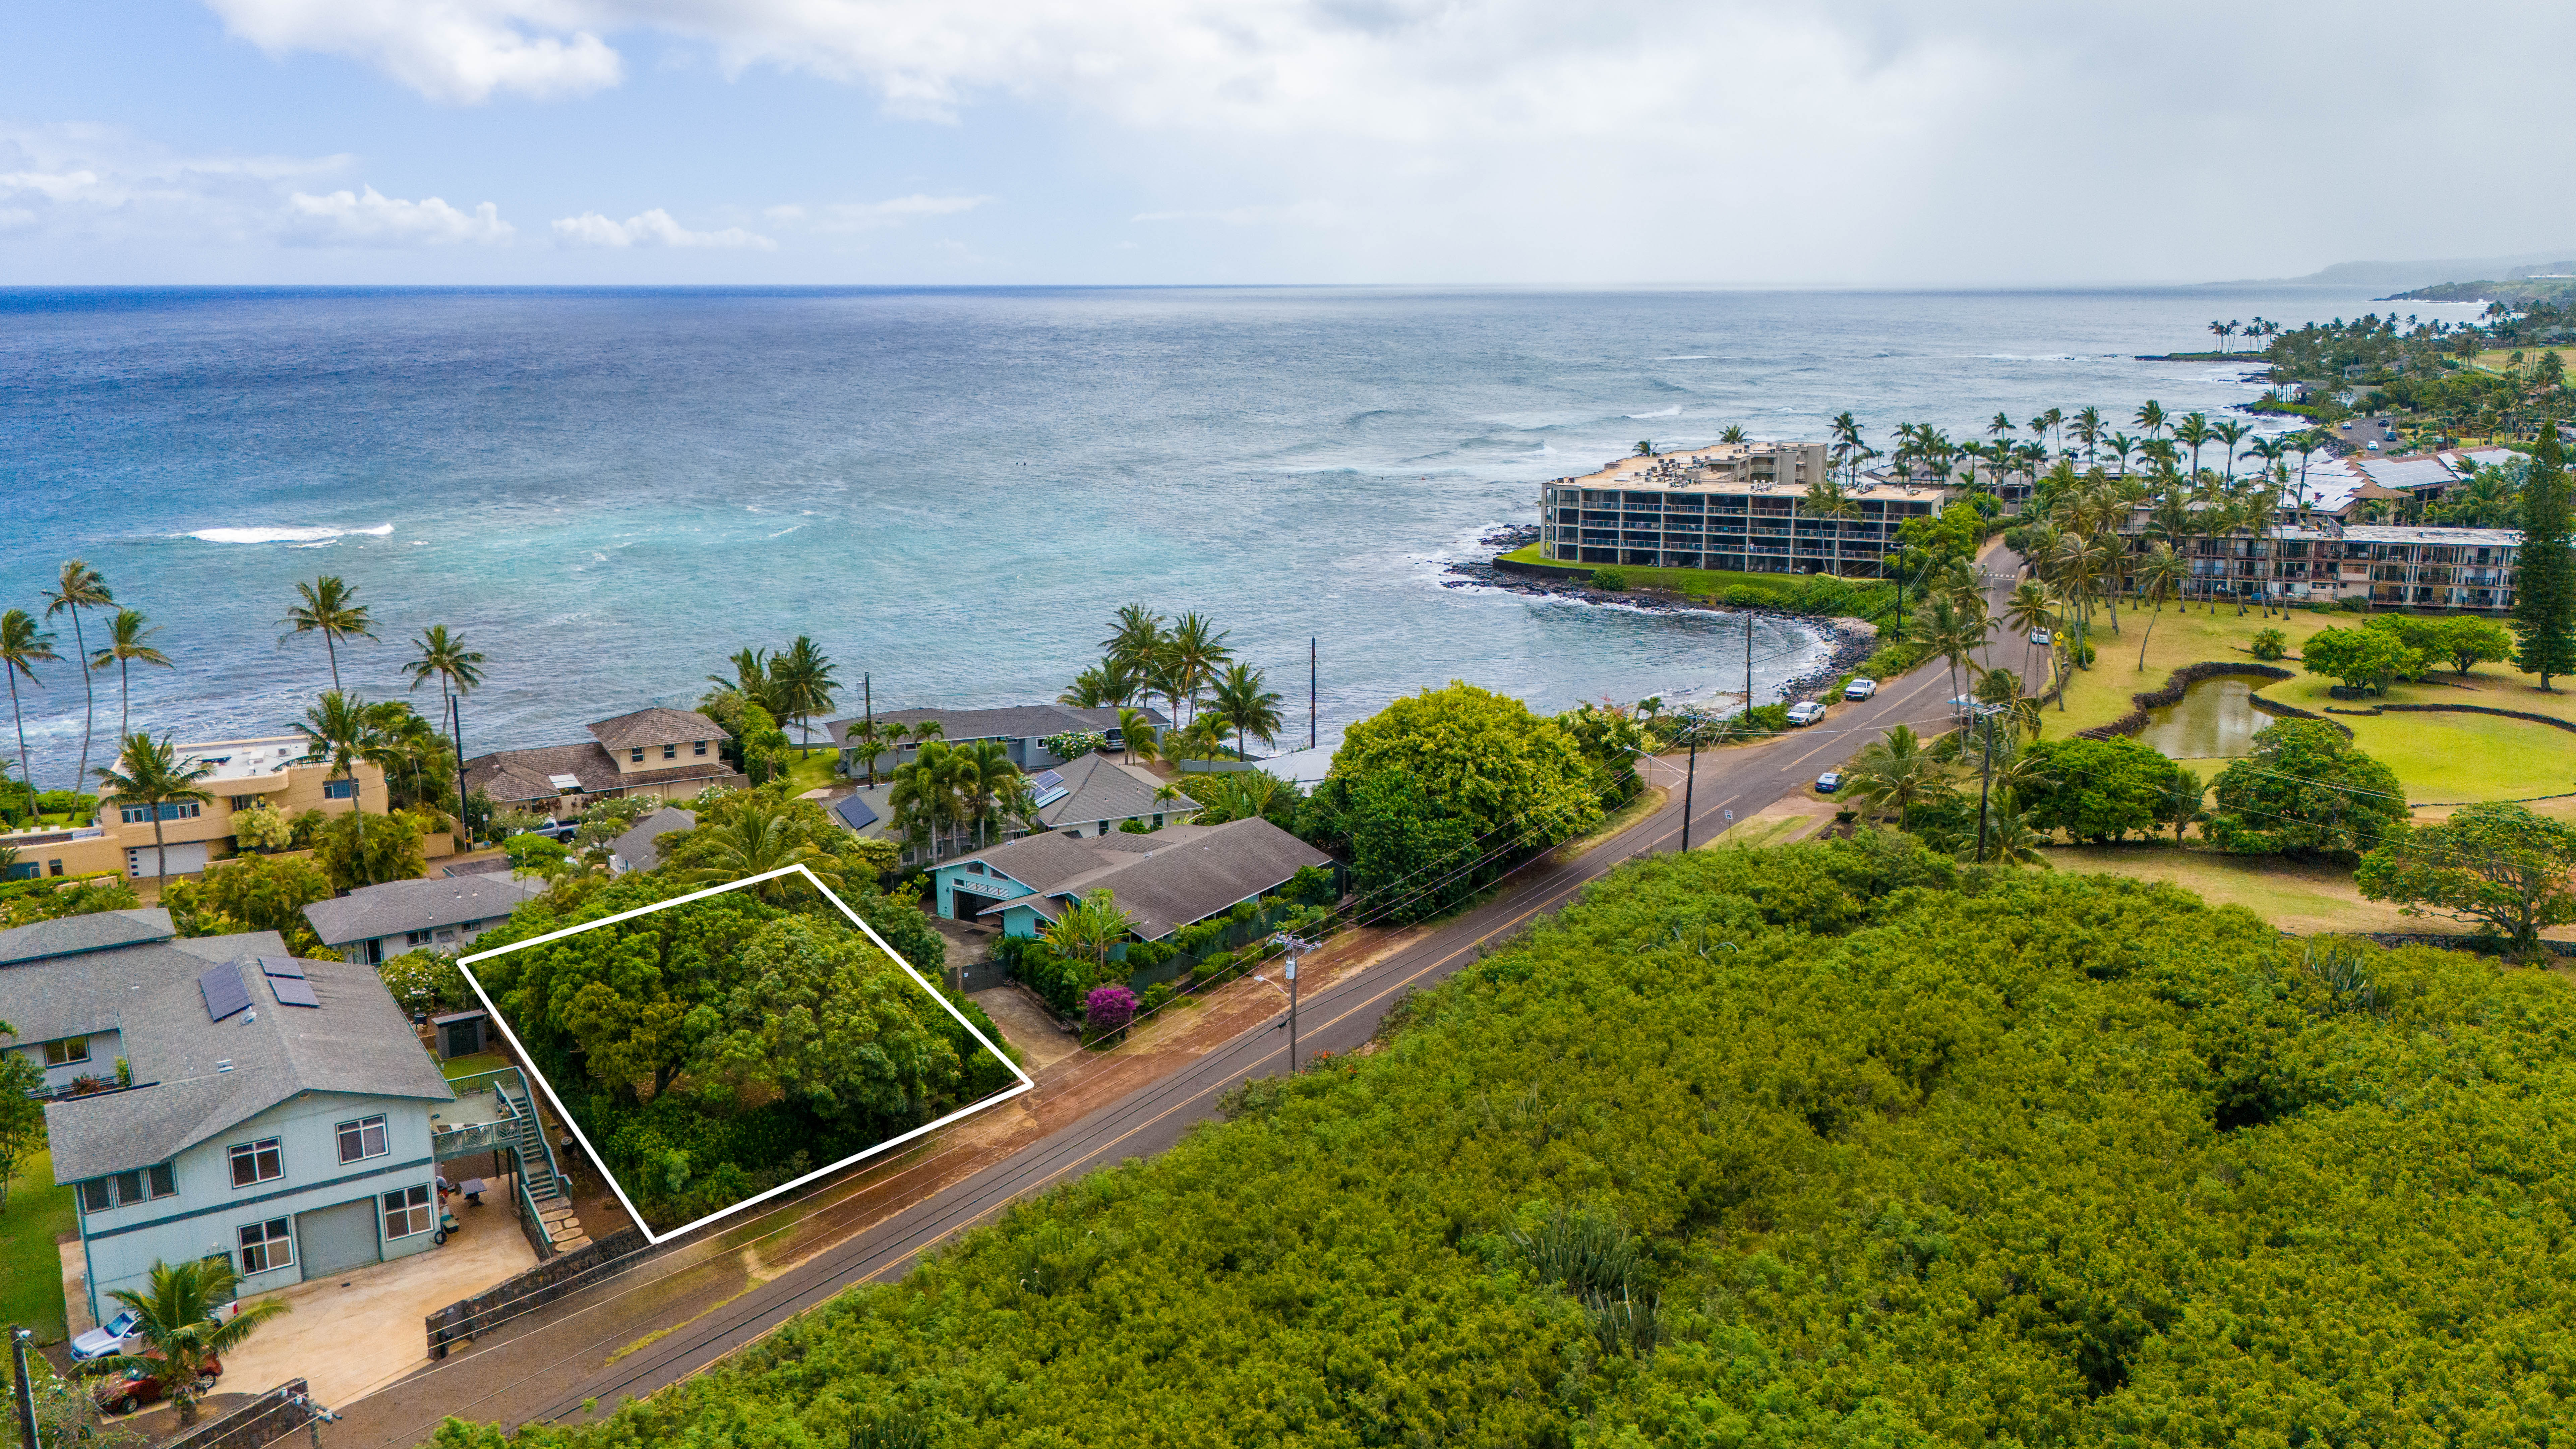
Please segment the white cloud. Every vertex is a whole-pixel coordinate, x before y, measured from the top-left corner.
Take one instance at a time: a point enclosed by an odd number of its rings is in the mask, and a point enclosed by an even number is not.
[[[691,231],[680,226],[666,210],[657,207],[619,223],[595,211],[554,221],[552,226],[559,243],[566,246],[604,248],[650,247],[775,250],[775,241],[736,226],[710,232]]]
[[[187,153],[104,127],[81,125],[0,127],[0,216],[12,232],[43,235],[85,246],[157,239],[216,246],[274,239],[285,228],[287,189],[348,168],[351,158]]]
[[[539,0],[529,3],[491,3],[487,0],[211,0],[233,31],[275,55],[301,49],[343,55],[371,63],[421,94],[453,103],[479,103],[502,91],[537,98],[584,95],[617,84],[624,72],[620,56],[578,22],[582,5]]]
[[[778,224],[802,226],[818,233],[848,233],[895,227],[923,218],[956,215],[993,202],[991,195],[957,195],[937,196],[918,193],[876,202],[817,205],[787,204],[769,207],[763,214]]]
[[[298,192],[288,198],[290,241],[310,245],[411,246],[467,243],[496,244],[509,242],[516,229],[499,218],[495,204],[486,202],[467,213],[434,196],[417,202],[383,196],[370,185],[357,194],[345,189],[319,196]]]

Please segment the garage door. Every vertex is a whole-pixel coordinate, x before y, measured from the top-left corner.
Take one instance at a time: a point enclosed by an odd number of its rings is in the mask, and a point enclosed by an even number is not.
[[[174,876],[202,872],[209,866],[209,842],[200,842],[171,843],[167,845],[167,874]],[[159,872],[160,854],[154,847],[128,848],[129,875],[136,879],[153,878]]]
[[[297,1238],[307,1281],[380,1260],[375,1200],[371,1197],[353,1202],[298,1214],[296,1221]]]

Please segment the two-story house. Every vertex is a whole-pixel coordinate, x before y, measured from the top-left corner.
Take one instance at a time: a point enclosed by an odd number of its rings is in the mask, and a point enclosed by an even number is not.
[[[246,1296],[431,1247],[437,1216],[431,1110],[455,1097],[372,967],[288,958],[281,951],[200,963],[194,973],[132,992],[119,1011],[122,1050],[131,1063],[131,1087],[48,1102],[45,1112],[56,1183],[75,1187],[91,1312],[116,1288],[143,1288],[153,1265],[221,1254],[233,1263]]]
[[[169,802],[155,806],[121,804],[112,794],[103,798],[94,824],[0,834],[0,844],[16,848],[17,860],[6,869],[9,878],[80,876],[115,870],[134,880],[151,880],[160,870],[165,850],[169,876],[193,875],[236,852],[234,816],[261,805],[291,817],[312,809],[334,814],[365,806],[381,813],[388,805],[382,769],[363,762],[344,775],[304,760],[310,747],[304,737],[292,735],[177,745],[176,757],[210,769],[198,785],[213,797],[207,802]],[[448,853],[450,843],[435,834],[429,843],[432,855]],[[156,848],[153,815],[160,816],[161,848]]]
[[[461,950],[485,929],[503,922],[523,902],[546,891],[546,882],[498,873],[397,881],[359,888],[343,896],[307,904],[302,911],[319,939],[351,961],[374,966],[414,949],[451,953]]]
[[[21,1054],[39,1069],[42,1091],[49,1095],[114,1086],[127,1051],[122,1032],[123,1015],[132,1003],[171,983],[190,980],[213,963],[248,953],[285,954],[284,941],[274,932],[180,940],[166,911],[150,908],[70,917],[0,932],[0,1020],[14,1028],[14,1035],[0,1035],[0,1052]]]
[[[710,786],[741,788],[748,780],[722,761],[723,727],[695,712],[655,707],[590,724],[591,742],[486,754],[467,762],[464,779],[467,791],[484,793],[495,805],[563,818],[577,817],[598,799],[641,794],[668,800],[689,797]]]

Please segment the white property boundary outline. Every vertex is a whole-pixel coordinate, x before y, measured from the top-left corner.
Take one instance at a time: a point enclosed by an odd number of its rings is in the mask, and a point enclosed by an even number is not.
[[[458,964],[465,978],[533,1080],[606,1181],[648,1243],[655,1247],[1035,1089],[1035,1082],[1006,1051],[984,1036],[960,1011],[803,864],[795,864],[460,958]],[[475,963],[790,875],[801,876],[1013,1074],[1018,1085],[667,1232],[655,1233],[517,1037],[510,1024],[470,967]]]

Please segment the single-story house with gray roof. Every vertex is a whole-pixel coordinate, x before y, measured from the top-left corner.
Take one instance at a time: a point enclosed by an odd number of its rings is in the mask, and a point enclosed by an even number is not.
[[[131,1087],[52,1101],[44,1109],[56,1183],[74,1187],[92,1314],[115,1288],[142,1288],[153,1265],[221,1254],[232,1262],[248,1295],[428,1249],[437,1219],[430,1110],[455,1096],[371,966],[289,958],[280,947],[209,963],[122,1000],[119,1025],[132,1072]]]
[[[1114,748],[1121,746],[1118,709],[1048,704],[974,709],[903,709],[828,721],[826,728],[840,755],[843,774],[864,779],[868,769],[855,752],[852,732],[870,718],[879,726],[900,725],[908,732],[906,741],[876,761],[878,777],[916,756],[919,744],[908,736],[926,723],[938,726],[938,738],[952,745],[987,739],[1002,743],[1010,762],[1031,773],[1065,762],[1042,742],[1065,733],[1102,733]],[[1160,711],[1145,707],[1141,712],[1158,731],[1167,723]]]
[[[999,923],[1007,935],[1035,935],[1094,890],[1107,890],[1131,919],[1137,939],[1152,941],[1274,891],[1306,867],[1333,868],[1333,858],[1258,816],[1213,826],[1175,825],[1150,834],[1114,833],[1082,837],[1058,833],[1032,835],[944,864],[934,873],[936,905],[943,916]]]
[[[0,1035],[0,1052],[24,1056],[40,1071],[41,1090],[49,1095],[70,1092],[78,1083],[113,1083],[119,1058],[130,1055],[123,1037],[123,1018],[133,1003],[172,983],[192,980],[212,962],[258,953],[284,956],[286,945],[275,931],[181,940],[165,910],[151,908],[63,918],[0,932],[0,1020],[14,1028],[14,1035]]]
[[[661,861],[660,836],[694,829],[697,821],[694,812],[676,807],[666,806],[638,820],[633,826],[610,843],[610,865],[613,873],[654,869]]]
[[[404,880],[363,887],[346,895],[305,905],[302,912],[320,940],[352,961],[373,966],[412,950],[458,951],[484,930],[505,920],[518,905],[548,889],[543,881],[502,874],[478,874],[449,878]]]

